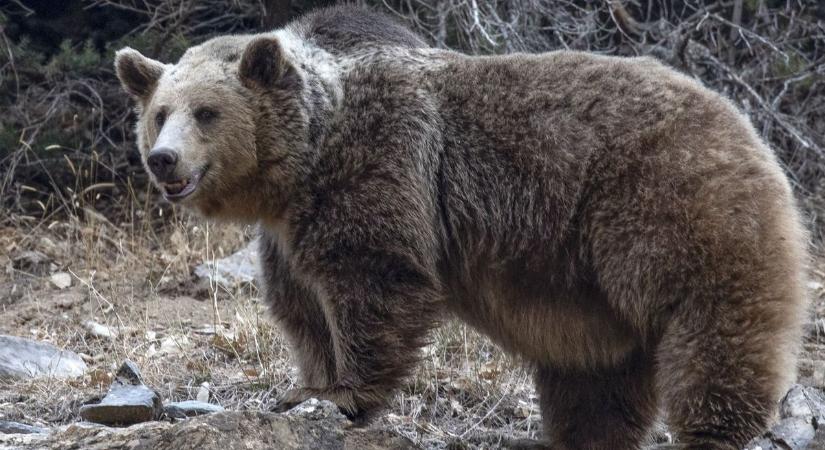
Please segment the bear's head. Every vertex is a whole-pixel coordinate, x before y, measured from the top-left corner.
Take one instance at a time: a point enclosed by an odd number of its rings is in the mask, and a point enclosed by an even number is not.
[[[291,189],[305,166],[309,151],[310,129],[302,77],[293,63],[289,61],[276,36],[270,35],[217,37],[188,50],[176,64],[165,64],[149,58],[130,48],[117,51],[115,62],[116,73],[126,91],[135,100],[138,119],[135,131],[142,160],[153,181],[167,200],[185,205],[208,217],[222,217],[245,222],[257,222],[264,215],[271,217],[285,206]]]

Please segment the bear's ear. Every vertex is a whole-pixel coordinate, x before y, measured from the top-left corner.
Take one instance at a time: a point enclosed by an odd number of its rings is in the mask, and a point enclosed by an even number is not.
[[[283,51],[277,39],[272,37],[259,37],[251,41],[246,47],[241,58],[239,68],[239,79],[246,88],[259,88],[264,89],[271,88],[294,75],[294,70],[286,59]]]
[[[129,47],[125,47],[117,52],[115,56],[115,67],[117,76],[126,92],[141,102],[147,100],[154,90],[165,68],[164,64],[160,62],[146,57],[137,51]]]

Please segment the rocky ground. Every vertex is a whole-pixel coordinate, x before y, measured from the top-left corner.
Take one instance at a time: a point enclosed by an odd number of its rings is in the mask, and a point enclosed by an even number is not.
[[[325,402],[310,402],[287,414],[268,413],[280,393],[294,385],[297,379],[282,338],[269,320],[253,283],[254,261],[244,250],[251,231],[229,227],[217,228],[182,217],[164,230],[134,230],[102,221],[91,223],[25,223],[0,229],[0,363],[0,448],[216,448],[498,448],[513,440],[535,437],[540,420],[529,373],[483,338],[460,324],[449,324],[436,332],[418,371],[395,398],[389,411],[367,428],[356,427]],[[810,286],[815,303],[799,368],[799,384],[787,394],[776,427],[747,448],[763,450],[825,448],[825,396],[825,305],[822,273],[816,270]],[[662,427],[651,442],[667,443],[669,436]]]

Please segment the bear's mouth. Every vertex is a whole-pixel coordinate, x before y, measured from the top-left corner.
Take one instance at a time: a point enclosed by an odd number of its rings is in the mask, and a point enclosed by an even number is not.
[[[203,169],[195,170],[189,177],[169,182],[162,182],[161,185],[164,197],[167,201],[179,201],[191,195],[196,189],[205,172],[205,168]]]

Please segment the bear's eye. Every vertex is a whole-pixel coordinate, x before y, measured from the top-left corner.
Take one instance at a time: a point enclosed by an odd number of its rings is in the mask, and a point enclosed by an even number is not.
[[[158,129],[161,129],[166,119],[166,113],[163,109],[156,114],[155,119],[155,124]]]
[[[194,116],[197,121],[201,123],[208,123],[216,119],[218,115],[217,111],[210,108],[200,108],[195,111]]]

